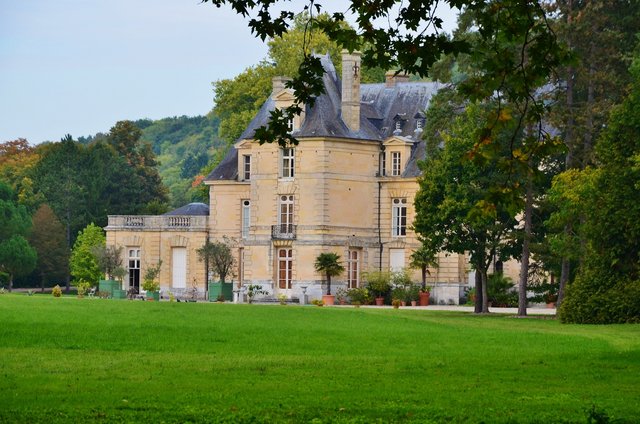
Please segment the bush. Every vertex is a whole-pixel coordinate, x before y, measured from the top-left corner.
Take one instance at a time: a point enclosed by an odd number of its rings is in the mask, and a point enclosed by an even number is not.
[[[62,290],[60,286],[58,285],[57,285],[52,288],[52,295],[55,297],[61,297],[62,295]]]
[[[347,294],[352,304],[365,305],[370,304],[372,297],[368,289],[364,287],[359,288],[354,288],[347,290]]]
[[[487,288],[488,300],[495,307],[518,307],[518,293],[512,289],[514,289],[515,285],[509,277],[504,277],[502,273],[497,273],[489,275]]]
[[[597,324],[632,323],[640,323],[640,281],[632,281],[620,282],[609,289],[594,290],[590,285],[584,282],[584,278],[578,277],[574,283],[567,288],[567,295],[558,312],[558,317],[561,322],[566,323]]]
[[[79,298],[83,298],[87,291],[91,286],[91,283],[88,282],[83,280],[81,280],[76,284],[77,290],[77,295]]]
[[[380,297],[384,297],[391,289],[391,273],[387,271],[375,271],[370,271],[365,274],[364,277],[367,283],[367,287],[373,296]]]

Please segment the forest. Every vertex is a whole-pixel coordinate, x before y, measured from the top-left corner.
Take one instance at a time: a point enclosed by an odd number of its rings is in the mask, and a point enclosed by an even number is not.
[[[392,1],[368,7],[355,0],[350,8],[357,22],[350,26],[341,13],[324,14],[313,1],[303,14],[270,11],[273,2],[204,1],[215,5],[230,4],[239,13],[258,8],[262,20],[249,20],[251,30],[269,43],[269,56],[234,78],[212,82],[215,105],[206,116],[116,122],[108,133],[32,146],[23,138],[0,144],[0,228],[0,268],[7,283],[49,285],[69,278],[68,258],[79,232],[91,223],[104,227],[108,214],[156,214],[191,201],[207,201],[201,179],[218,163],[270,93],[272,76],[290,76],[300,104],[312,104],[318,92],[318,64],[311,52],[328,52],[337,59],[342,48],[363,50],[362,82],[381,82],[385,70],[407,71],[416,79],[427,78],[448,84],[431,102],[424,136],[428,147],[416,203],[415,231],[421,235],[425,257],[438,251],[467,252],[476,271],[476,312],[487,312],[488,267],[493,259],[519,259],[523,265],[518,285],[520,314],[526,314],[526,289],[538,281],[556,284],[560,319],[566,322],[640,322],[640,195],[640,4],[636,1],[447,1],[463,10],[453,35],[436,31],[442,25],[431,11],[432,2],[422,2],[419,7],[391,11]],[[260,142],[297,141],[288,134],[277,134],[278,122],[299,111],[295,105],[272,116],[273,126],[260,132]],[[375,18],[392,15],[397,27],[380,31]],[[435,35],[417,31],[426,23],[436,29]]]

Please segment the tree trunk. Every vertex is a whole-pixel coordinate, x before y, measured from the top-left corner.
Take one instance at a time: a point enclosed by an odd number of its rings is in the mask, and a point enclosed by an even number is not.
[[[9,282],[8,291],[11,292],[12,292],[13,284],[13,274],[10,273],[9,276]]]
[[[558,295],[556,303],[557,308],[559,308],[564,299],[566,286],[568,283],[570,271],[570,260],[567,258],[563,258],[561,265],[561,272],[559,286],[558,291]],[[565,228],[565,232],[567,231]]]
[[[483,267],[482,272],[481,270],[482,286],[482,313],[489,313],[488,299],[487,274],[487,268]]]
[[[327,295],[331,295],[331,278],[330,274],[327,274]]]
[[[44,293],[45,283],[45,274],[43,273],[41,273],[41,293]]]
[[[518,316],[523,317],[527,315],[527,298],[526,294],[527,290],[527,284],[529,268],[530,248],[530,242],[532,229],[533,195],[533,185],[531,172],[528,174],[527,183],[525,204],[524,219],[525,221],[523,247],[519,280]]]
[[[480,271],[476,268],[475,277],[475,287],[476,297],[474,307],[474,313],[481,313],[482,311],[483,298],[482,291],[482,285],[483,287]]]
[[[423,265],[421,269],[422,275],[422,286],[423,292],[426,288],[426,282],[427,266],[425,265]]]

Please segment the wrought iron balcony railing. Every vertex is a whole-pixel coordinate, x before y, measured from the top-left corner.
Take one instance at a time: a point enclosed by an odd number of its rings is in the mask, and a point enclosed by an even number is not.
[[[272,225],[271,230],[271,235],[273,240],[296,240],[296,232],[297,226],[292,224],[279,224],[277,225]]]

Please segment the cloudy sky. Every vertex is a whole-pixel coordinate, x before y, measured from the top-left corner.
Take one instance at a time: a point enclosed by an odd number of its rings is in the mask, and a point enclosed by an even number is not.
[[[211,81],[233,77],[266,56],[266,45],[251,35],[245,21],[227,8],[219,9],[196,0],[0,0],[0,142],[23,137],[33,145],[46,140],[56,141],[69,132],[74,138],[107,131],[118,120],[206,114],[213,107]],[[326,4],[345,3],[341,0]]]

